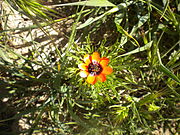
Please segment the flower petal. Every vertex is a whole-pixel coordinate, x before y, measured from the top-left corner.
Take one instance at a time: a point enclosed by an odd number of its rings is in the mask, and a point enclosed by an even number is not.
[[[78,65],[79,69],[83,70],[87,70],[87,64],[83,63],[82,63]]]
[[[87,82],[91,84],[95,84],[96,82],[96,76],[88,75],[87,80]]]
[[[105,67],[103,67],[102,75],[103,74],[108,75],[112,73],[113,71],[113,69],[111,67],[107,66]]]
[[[83,78],[87,77],[89,74],[87,71],[80,71],[80,76]]]
[[[102,82],[106,81],[106,76],[104,74],[100,74],[98,77],[98,79]]]
[[[101,58],[101,59],[100,63],[102,67],[104,67],[108,65],[109,59],[105,57]]]
[[[100,54],[98,52],[94,52],[92,55],[92,61],[96,61],[99,62],[100,60]]]
[[[91,56],[89,54],[85,54],[87,55],[84,55],[84,61],[88,66],[91,62]]]

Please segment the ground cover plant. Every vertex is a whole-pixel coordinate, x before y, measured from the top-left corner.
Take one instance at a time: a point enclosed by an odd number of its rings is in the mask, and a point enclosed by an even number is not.
[[[71,135],[76,134],[89,135],[93,134],[98,135],[158,135],[165,134],[169,135],[173,134],[178,135],[180,127],[179,121],[180,119],[180,74],[179,76],[180,63],[179,59],[180,55],[180,4],[178,0],[91,0],[84,1],[31,0],[3,0],[1,4],[0,29],[0,135],[14,135],[18,134],[25,135],[55,135]]]

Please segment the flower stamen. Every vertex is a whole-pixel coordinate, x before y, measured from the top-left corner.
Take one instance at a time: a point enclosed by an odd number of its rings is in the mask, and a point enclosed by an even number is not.
[[[102,67],[98,62],[94,61],[88,65],[88,71],[91,75],[95,76],[100,74],[102,71]]]

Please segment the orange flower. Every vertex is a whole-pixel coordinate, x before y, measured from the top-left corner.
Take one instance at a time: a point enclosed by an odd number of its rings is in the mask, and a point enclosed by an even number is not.
[[[80,76],[84,78],[87,77],[87,82],[91,84],[94,84],[98,81],[96,80],[100,80],[102,82],[106,81],[106,75],[112,74],[113,70],[111,67],[107,66],[109,61],[109,59],[105,57],[101,58],[100,59],[100,54],[98,52],[94,52],[91,56],[87,54],[84,57],[84,63],[78,65],[78,66],[81,70],[80,72]]]

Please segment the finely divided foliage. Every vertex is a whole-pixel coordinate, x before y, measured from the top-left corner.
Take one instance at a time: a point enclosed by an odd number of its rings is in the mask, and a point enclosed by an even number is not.
[[[171,134],[178,135],[180,107],[180,77],[179,73],[180,65],[179,59],[180,55],[180,4],[178,0],[98,0],[74,1],[26,0],[5,0],[1,3],[0,28],[0,118],[0,134],[5,135],[21,134],[33,135],[37,134],[64,135],[78,134],[87,135],[95,134],[98,135],[146,135]]]

